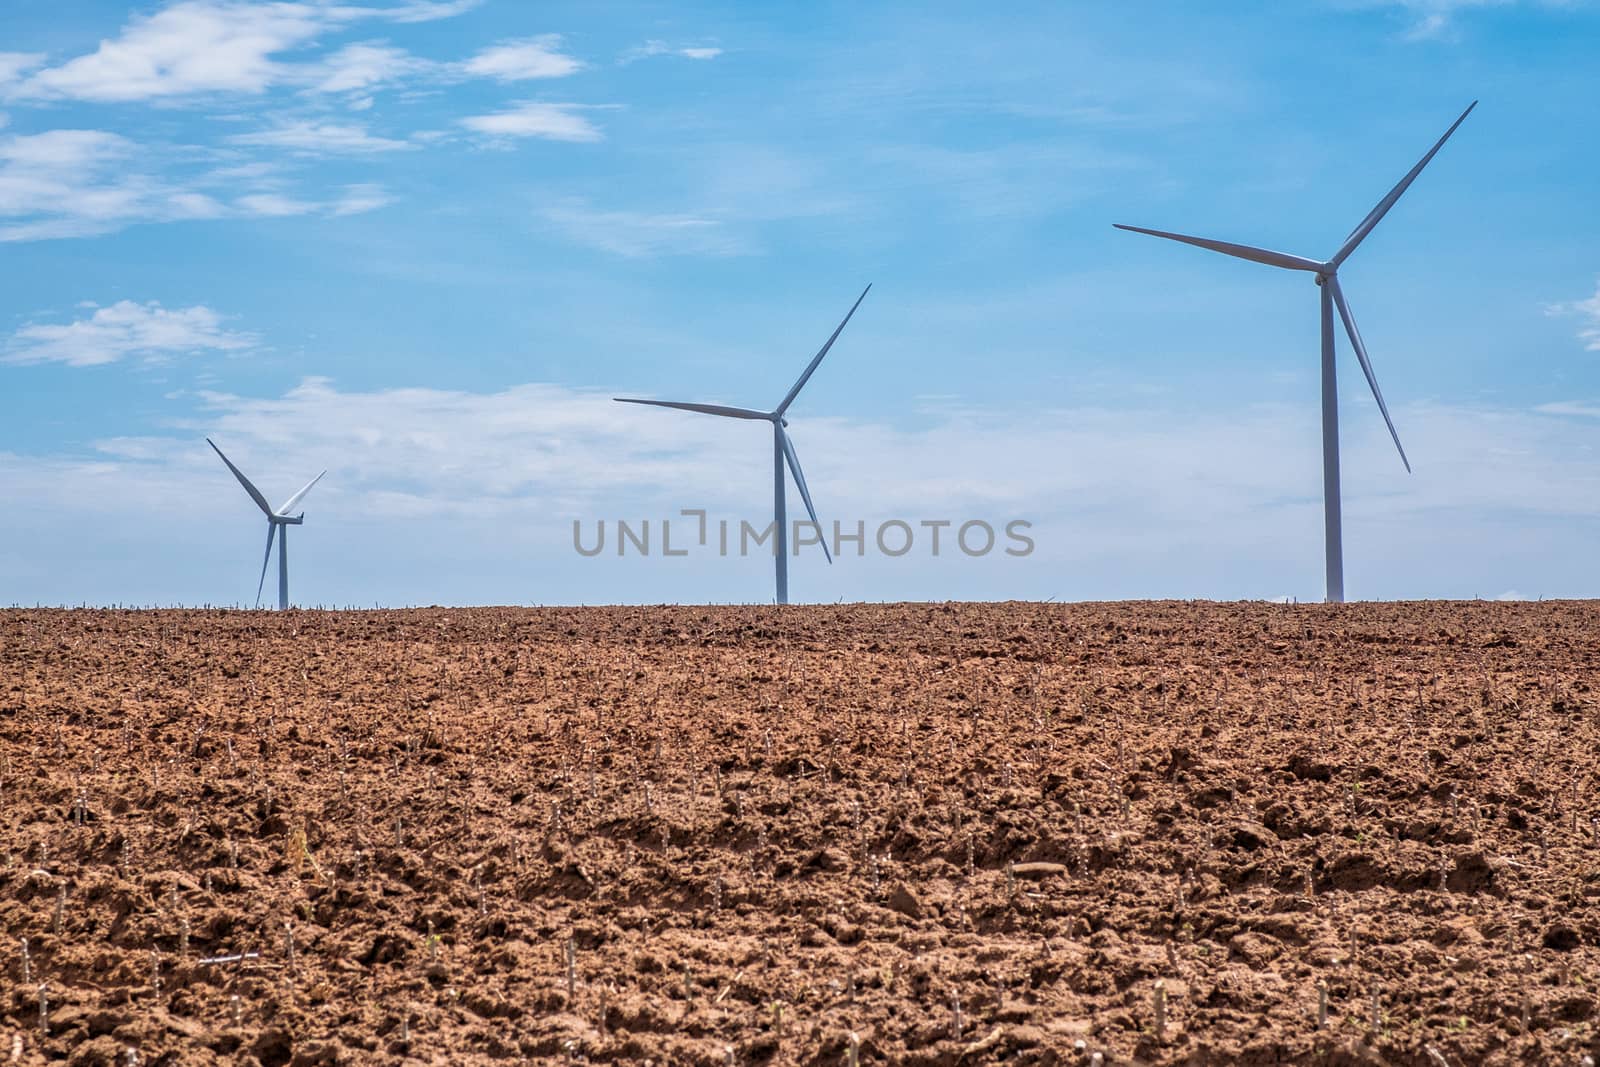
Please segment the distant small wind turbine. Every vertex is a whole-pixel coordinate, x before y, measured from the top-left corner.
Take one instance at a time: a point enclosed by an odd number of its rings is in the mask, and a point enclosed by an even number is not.
[[[1357,326],[1338,280],[1338,269],[1387,213],[1475,107],[1474,100],[1405,177],[1389,192],[1354,230],[1330,260],[1324,262],[1250,246],[1114,223],[1117,228],[1178,241],[1267,265],[1313,273],[1321,290],[1321,403],[1324,482],[1326,600],[1332,604],[1344,601],[1334,318],[1335,306],[1407,472],[1411,469],[1388,412]]]
[[[287,610],[288,603],[287,526],[303,524],[305,514],[291,515],[292,511],[327,472],[323,471],[295,493],[277,510],[272,509],[263,495],[208,437],[207,442],[219,456],[267,518],[269,531],[255,606],[259,607],[266,571],[271,558],[274,535],[279,536],[279,610]],[[282,533],[278,534],[279,527],[283,527]]]
[[[787,432],[786,412],[828,352],[871,288],[869,284],[833,333],[775,409],[768,411],[694,403],[625,398],[613,398],[619,402],[666,407],[740,419],[769,421],[773,424],[776,599],[777,604],[788,604],[786,490],[785,463],[791,473],[812,521],[817,527],[820,535],[821,529],[797,455]],[[825,557],[832,563],[825,536],[821,541]]]

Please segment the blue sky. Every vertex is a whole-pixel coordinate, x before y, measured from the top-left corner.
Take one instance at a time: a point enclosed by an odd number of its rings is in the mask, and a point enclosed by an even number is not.
[[[1347,589],[1352,598],[1599,595],[1600,217],[1593,209],[1600,11],[1592,4],[1437,0],[1207,5],[955,4],[520,3],[486,0],[117,3],[9,0],[0,51],[0,489],[0,602],[234,603],[253,600],[264,524],[203,441],[210,434],[276,499],[327,467],[291,545],[295,600],[329,605],[767,600],[771,559],[579,557],[572,522],[662,520],[687,507],[765,523],[771,511],[770,443],[761,426],[611,404],[619,394],[772,406],[868,281],[874,289],[791,413],[792,430],[823,522],[1028,519],[1037,548],[1026,559],[927,552],[792,561],[795,600],[1321,596],[1316,290],[1309,279],[1111,229],[1115,220],[1326,256],[1472,99],[1483,102],[1341,273],[1415,474],[1401,468],[1349,349],[1340,338]]]

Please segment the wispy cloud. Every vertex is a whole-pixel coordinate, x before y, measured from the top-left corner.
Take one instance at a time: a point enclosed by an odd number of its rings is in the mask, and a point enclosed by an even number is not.
[[[278,163],[262,161],[253,161],[214,168],[204,175],[205,179],[211,182],[233,184],[244,182],[268,182],[277,180],[282,166]]]
[[[0,94],[5,93],[12,84],[20,80],[24,74],[42,65],[46,59],[45,55],[36,53],[0,52]]]
[[[185,523],[241,520],[244,505],[200,437],[221,434],[232,458],[253,470],[308,472],[336,466],[317,511],[325,546],[327,575],[372,555],[375,524],[415,520],[416,552],[383,539],[384,572],[371,586],[337,592],[402,602],[420,594],[405,583],[440,540],[491,546],[506,556],[484,566],[501,585],[512,561],[541,576],[540,597],[711,595],[681,569],[651,568],[642,585],[594,587],[596,569],[561,579],[571,568],[570,520],[675,516],[682,506],[764,521],[771,507],[769,446],[745,423],[624,407],[597,392],[535,382],[486,393],[422,388],[351,391],[312,378],[281,396],[205,394],[199,411],[161,433],[100,440],[89,457],[0,455],[0,496],[61,530],[95,530],[98,517],[153,503]],[[1022,517],[1034,522],[1038,555],[993,580],[1006,595],[1293,595],[1312,599],[1320,585],[1321,515],[1314,417],[1296,405],[1227,410],[1135,408],[1017,411],[1002,419],[937,418],[903,429],[868,420],[800,415],[791,428],[824,521]],[[1580,595],[1600,587],[1600,566],[1576,549],[1600,515],[1600,472],[1592,458],[1592,425],[1523,411],[1418,405],[1398,411],[1423,462],[1411,479],[1400,473],[1380,419],[1355,417],[1346,425],[1346,555],[1365,595],[1491,595],[1505,589]],[[946,595],[961,575],[948,560],[908,589],[907,563],[868,557],[835,568],[803,562],[807,593],[818,598]],[[717,584],[717,593],[764,598],[771,578],[752,562],[750,586]],[[1522,554],[1507,551],[1506,521],[1525,531]],[[253,580],[250,549],[226,564]],[[204,476],[227,488],[221,496],[195,491]],[[496,595],[456,584],[454,598]],[[725,577],[733,563],[703,562]],[[46,596],[75,594],[55,581]]]
[[[1600,351],[1600,282],[1597,282],[1594,295],[1586,299],[1549,305],[1546,310],[1550,315],[1576,316],[1580,321],[1578,336],[1588,351]]]
[[[1515,5],[1520,0],[1335,0],[1336,6],[1357,9],[1381,9],[1393,12],[1405,22],[1402,38],[1411,41],[1451,40],[1459,33],[1459,17],[1462,13],[1474,10]],[[1544,6],[1556,6],[1564,0],[1544,0]]]
[[[397,202],[381,185],[367,183],[347,185],[333,199],[313,201],[272,192],[250,194],[238,197],[235,201],[233,214],[257,218],[287,218],[315,215],[329,217],[345,217],[379,209]]]
[[[348,44],[328,57],[317,71],[318,79],[311,89],[321,93],[362,93],[395,83],[409,76],[429,72],[437,66],[414,56],[402,49],[380,42]]]
[[[225,329],[222,316],[206,306],[166,310],[158,302],[138,303],[126,300],[95,309],[91,317],[64,324],[31,323],[17,331],[0,351],[0,360],[15,364],[56,362],[76,367],[102,365],[132,357],[154,360],[195,353],[235,351],[254,347],[255,337]]]
[[[993,504],[1079,514],[1081,522],[1107,524],[1094,543],[1110,547],[1127,531],[1139,531],[1138,540],[1165,543],[1169,523],[1218,547],[1277,538],[1285,515],[1298,513],[1320,535],[1318,440],[1298,406],[1260,405],[1236,411],[1088,407],[1014,412],[994,420],[936,417],[917,427],[896,428],[877,421],[801,414],[791,429],[806,458],[810,486],[835,514],[941,513]],[[205,412],[183,427],[272,444],[288,466],[315,468],[326,455],[346,456],[346,483],[374,492],[408,491],[420,497],[410,505],[438,514],[462,508],[486,514],[497,497],[504,507],[545,507],[546,501],[521,497],[540,492],[591,507],[617,489],[646,497],[771,505],[762,490],[771,457],[743,425],[617,405],[603,392],[534,382],[489,393],[421,388],[347,391],[314,377],[277,398],[205,393]],[[1591,427],[1576,421],[1513,409],[1412,405],[1399,410],[1425,462],[1411,479],[1400,472],[1379,417],[1351,419],[1345,441],[1348,482],[1349,522],[1466,513],[1600,517],[1600,472],[1589,459]],[[128,454],[128,440],[101,448],[110,455]],[[151,437],[137,454],[159,453]]]
[[[682,46],[672,45],[660,40],[650,40],[641,45],[626,51],[619,57],[619,62],[626,64],[653,57],[668,56],[704,61],[713,59],[723,54],[723,48],[709,45]]]
[[[335,216],[346,216],[365,213],[383,208],[395,202],[395,198],[388,194],[381,185],[369,184],[353,184],[346,187],[342,196],[329,207],[329,213]]]
[[[282,148],[301,155],[367,154],[409,149],[417,147],[406,141],[372,135],[363,125],[301,121],[284,124],[272,129],[230,136],[227,140],[234,145]]]
[[[227,213],[226,208],[214,198],[205,194],[194,192],[172,192],[166,200],[172,211],[171,219],[210,219],[224,217]]]
[[[0,242],[86,237],[114,232],[131,225],[239,217],[281,217],[317,213],[334,216],[353,214],[389,204],[392,199],[374,184],[349,185],[334,199],[294,197],[270,171],[256,164],[225,169],[187,179],[153,176],[147,164],[157,164],[140,145],[111,132],[92,130],[58,130],[26,136],[0,137]],[[245,184],[245,193],[230,189],[228,204],[213,195],[217,186],[235,186]]]
[[[418,3],[378,7],[305,0],[301,2],[248,3],[237,0],[179,0],[151,14],[132,17],[117,37],[102,41],[96,51],[35,71],[12,86],[9,96],[109,102],[152,100],[221,93],[259,94],[278,84],[333,84],[329,91],[345,91],[395,76],[410,60],[403,53],[380,46],[350,46],[322,65],[285,62],[277,57],[312,46],[322,34],[364,21],[418,22],[451,17],[471,8],[473,3]],[[9,69],[15,74],[38,66],[38,57],[9,54],[10,61],[0,60],[0,76]]]
[[[593,209],[584,199],[570,199],[543,208],[539,214],[572,241],[629,258],[693,254],[726,256],[750,251],[745,243],[729,232],[722,222],[713,218],[687,214],[667,214]]]
[[[414,0],[396,7],[381,10],[378,15],[397,23],[419,23],[455,17],[481,6],[484,0]]]
[[[55,130],[39,134],[13,137],[0,146],[0,161],[20,167],[41,170],[72,168],[82,170],[92,169],[109,160],[127,156],[133,147],[133,143],[115,133],[92,130]]]
[[[1600,404],[1564,401],[1565,402],[1552,402],[1538,406],[1535,410],[1543,414],[1568,417],[1590,419],[1600,419]]]
[[[58,130],[45,133],[0,139],[0,221],[0,241],[53,236],[80,236],[113,230],[133,219],[165,214],[164,200],[173,193],[153,180],[119,167],[134,153],[136,145],[115,133],[92,130]]]
[[[53,101],[191,103],[296,91],[311,110],[337,96],[351,113],[371,109],[374,93],[389,87],[450,84],[481,77],[507,83],[567,76],[583,68],[554,34],[504,40],[460,62],[419,57],[385,40],[359,41],[324,50],[326,38],[364,25],[413,23],[449,18],[477,6],[479,0],[425,0],[355,3],[338,0],[176,0],[134,15],[92,52],[52,62],[39,53],[0,52],[0,97],[26,105]],[[118,231],[129,224],[229,217],[282,218],[315,214],[339,216],[371,211],[394,200],[373,182],[351,184],[336,196],[295,190],[282,177],[253,178],[218,194],[218,178],[193,173],[195,159],[219,155],[214,145],[165,146],[156,151],[102,130],[60,130],[0,141],[0,242],[90,236]],[[220,138],[224,158],[235,149],[257,149],[301,157],[374,156],[419,148],[448,138],[442,131],[378,132],[364,122],[331,120],[300,109]],[[536,138],[593,143],[604,136],[581,104],[519,102],[457,120],[459,127],[494,140]],[[264,115],[255,107],[240,103],[227,118],[245,123]]]
[[[280,194],[270,193],[260,193],[239,197],[235,202],[236,207],[246,214],[260,217],[273,218],[293,217],[311,214],[317,210],[317,205]]]
[[[583,113],[588,108],[583,105],[556,103],[522,102],[495,113],[468,117],[460,120],[460,124],[477,133],[496,138],[525,138],[530,137],[569,142],[598,142],[605,136]]]
[[[464,71],[469,75],[492,78],[504,82],[565,77],[582,69],[582,64],[575,58],[562,52],[560,35],[551,34],[525,39],[506,41],[482,51],[463,64]]]
[[[35,73],[21,85],[20,95],[99,101],[131,101],[209,92],[261,93],[286,74],[272,56],[307,44],[332,23],[324,7],[310,3],[246,4],[205,0],[190,0],[131,20],[118,37],[102,42],[96,51]]]

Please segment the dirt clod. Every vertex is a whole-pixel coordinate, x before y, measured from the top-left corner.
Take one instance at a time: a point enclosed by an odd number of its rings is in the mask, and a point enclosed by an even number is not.
[[[665,1063],[838,1063],[1025,1064],[1352,1064],[1460,1064],[1577,1063],[1596,1049],[1600,856],[1600,615],[1589,604],[1511,603],[1305,605],[1153,603],[283,612],[0,611],[0,1057],[17,1063],[140,1064]]]
[[[923,906],[918,896],[908,884],[902,882],[896,884],[890,892],[886,901],[888,907],[892,910],[914,920],[920,920],[923,916]]]

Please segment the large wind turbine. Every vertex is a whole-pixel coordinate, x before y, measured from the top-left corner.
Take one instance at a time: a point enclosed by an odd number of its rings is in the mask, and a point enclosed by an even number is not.
[[[1321,292],[1321,402],[1324,486],[1326,601],[1343,602],[1343,577],[1334,314],[1335,306],[1375,399],[1408,473],[1411,468],[1388,412],[1357,326],[1338,280],[1338,269],[1388,212],[1473,109],[1475,100],[1401,181],[1388,193],[1346,239],[1331,259],[1324,262],[1255,247],[1115,223],[1118,228],[1174,240],[1275,267],[1313,273]]]
[[[775,409],[768,411],[694,403],[625,398],[613,398],[620,402],[666,407],[740,419],[770,421],[773,427],[776,603],[788,604],[786,490],[785,463],[791,473],[813,524],[821,529],[796,452],[787,432],[786,412],[828,352],[870,289],[869,284],[833,333]],[[831,565],[831,555],[824,535],[821,542],[825,556]]]
[[[269,529],[256,603],[259,608],[266,570],[271,558],[274,535],[279,538],[279,610],[287,610],[288,602],[287,526],[303,524],[305,514],[291,515],[294,509],[312,488],[327,472],[323,471],[295,493],[277,510],[272,509],[263,495],[208,437],[207,442],[219,456],[267,518]]]

